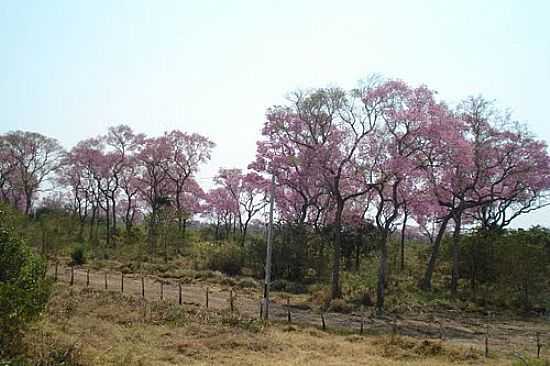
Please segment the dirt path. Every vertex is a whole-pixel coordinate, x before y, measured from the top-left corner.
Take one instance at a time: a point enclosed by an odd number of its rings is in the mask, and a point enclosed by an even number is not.
[[[527,352],[532,355],[536,352],[536,333],[540,332],[543,343],[548,344],[550,340],[550,321],[539,319],[494,319],[489,322],[478,314],[466,314],[450,312],[410,314],[393,318],[381,318],[367,317],[364,321],[365,333],[370,334],[389,334],[393,332],[414,337],[436,339],[442,337],[448,342],[478,349],[483,349],[487,327],[489,327],[489,341],[491,349],[510,354],[516,352]],[[208,288],[208,308],[221,310],[229,308],[230,287],[208,284],[182,284],[182,299],[185,304],[193,304],[199,306],[206,306],[206,289]],[[177,303],[179,299],[178,280],[173,278],[159,278],[144,276],[145,298],[149,300],[160,300],[162,290],[164,301]],[[257,291],[249,289],[233,289],[235,307],[240,313],[250,317],[259,317],[260,297]],[[324,313],[327,328],[336,328],[358,333],[361,325],[361,314],[355,314]],[[121,291],[121,273],[89,270],[89,287],[97,289],[105,289],[105,274],[107,273],[108,291]],[[321,317],[318,312],[296,308],[291,305],[292,322],[300,324],[321,327]],[[124,274],[124,295],[142,297],[142,287],[141,276],[137,274]],[[270,308],[270,319],[277,321],[287,321],[287,308],[285,300],[275,293]],[[87,273],[85,269],[74,269],[74,286],[85,287],[87,283]],[[70,282],[71,268],[59,266],[58,281]],[[49,267],[48,274],[54,276],[54,267]],[[543,354],[550,354],[550,351],[543,349]]]

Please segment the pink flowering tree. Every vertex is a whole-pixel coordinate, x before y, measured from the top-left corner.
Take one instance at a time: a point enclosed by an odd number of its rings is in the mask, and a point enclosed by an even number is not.
[[[178,130],[174,130],[166,135],[166,141],[170,149],[170,157],[166,163],[166,175],[170,183],[173,193],[177,219],[178,223],[178,229],[182,234],[185,229],[185,223],[190,213],[196,211],[193,206],[197,205],[200,198],[203,193],[201,190],[194,201],[191,193],[195,190],[198,194],[198,184],[192,180],[201,165],[210,160],[212,148],[216,145],[207,138],[198,134],[188,134]]]
[[[3,190],[6,186],[8,176],[11,183],[10,188],[12,197],[16,200],[23,196],[22,208],[25,214],[30,214],[33,206],[33,201],[37,196],[43,187],[43,183],[52,178],[55,171],[59,168],[64,151],[57,140],[37,133],[24,131],[7,132],[2,138],[0,145],[2,152],[2,158],[6,159],[6,163],[2,163],[3,169],[7,172],[3,173]]]
[[[244,246],[249,225],[252,219],[259,214],[268,203],[267,196],[269,184],[267,180],[260,175],[254,172],[243,174],[240,169],[220,169],[218,175],[215,179],[215,182],[226,190],[233,199],[234,205],[238,205],[237,217],[241,236],[240,240],[241,246]]]

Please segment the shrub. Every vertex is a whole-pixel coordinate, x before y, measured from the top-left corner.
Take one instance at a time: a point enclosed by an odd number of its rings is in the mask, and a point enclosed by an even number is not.
[[[70,255],[72,260],[72,265],[82,265],[86,263],[86,254],[85,249],[83,245],[78,245],[73,248]]]
[[[302,284],[296,282],[284,280],[285,279],[279,279],[272,281],[270,288],[275,291],[280,291],[292,293],[297,294],[301,294],[306,292],[306,287]]]
[[[217,248],[210,253],[207,259],[207,265],[208,269],[221,272],[231,276],[235,276],[240,274],[242,269],[242,265],[241,250],[237,246],[231,245],[228,245]]]
[[[31,250],[21,241],[16,239],[11,228],[6,225],[8,214],[0,208],[0,334],[0,360],[14,356],[20,351],[21,334],[28,323],[37,318],[44,308],[48,300],[51,287],[48,281],[44,279],[45,263],[38,257],[32,254]]]
[[[351,313],[353,309],[351,305],[346,302],[342,299],[333,299],[330,303],[328,307],[327,311],[331,312],[342,313],[346,314]]]
[[[247,277],[240,279],[237,283],[238,286],[242,288],[255,288],[259,287],[259,285],[257,281],[251,278]]]

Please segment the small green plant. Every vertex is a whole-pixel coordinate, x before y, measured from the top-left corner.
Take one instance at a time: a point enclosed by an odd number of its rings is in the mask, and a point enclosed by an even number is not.
[[[86,253],[85,249],[83,245],[76,245],[71,252],[72,265],[82,265],[86,263]]]

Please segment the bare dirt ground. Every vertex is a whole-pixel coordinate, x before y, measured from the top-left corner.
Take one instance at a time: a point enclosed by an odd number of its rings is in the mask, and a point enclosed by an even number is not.
[[[463,313],[448,311],[440,311],[436,313],[428,312],[408,313],[393,317],[377,318],[370,316],[364,318],[365,333],[374,335],[395,333],[425,339],[438,339],[442,337],[447,342],[464,347],[470,347],[480,350],[484,349],[487,330],[489,335],[489,349],[493,352],[510,355],[517,353],[536,355],[536,334],[539,333],[543,344],[550,344],[550,321],[542,318],[506,318],[497,316],[491,319],[478,313]],[[206,293],[208,288],[208,308],[221,310],[229,308],[230,287],[208,284],[182,284],[182,300],[186,305],[206,306]],[[146,276],[144,280],[145,296],[146,300],[160,300],[162,290],[164,301],[177,303],[179,299],[179,287],[177,279]],[[253,289],[240,289],[233,289],[234,307],[243,315],[253,318],[259,317],[260,303],[260,291]],[[357,313],[348,314],[332,313],[324,313],[327,329],[358,334],[361,324],[362,315]],[[121,291],[121,273],[89,270],[89,286],[96,289],[105,289],[105,273],[107,273],[108,287],[106,291]],[[321,314],[311,309],[305,310],[291,304],[290,310],[293,323],[321,327]],[[274,293],[270,308],[270,321],[287,321],[288,314],[286,300],[282,294]],[[124,296],[142,297],[142,283],[140,274],[124,274]],[[74,269],[74,286],[83,287],[87,285],[87,271],[83,269]],[[70,267],[58,267],[58,281],[70,282],[71,272]],[[542,356],[547,355],[550,351],[543,345]],[[48,275],[54,276],[54,268],[50,267]]]

